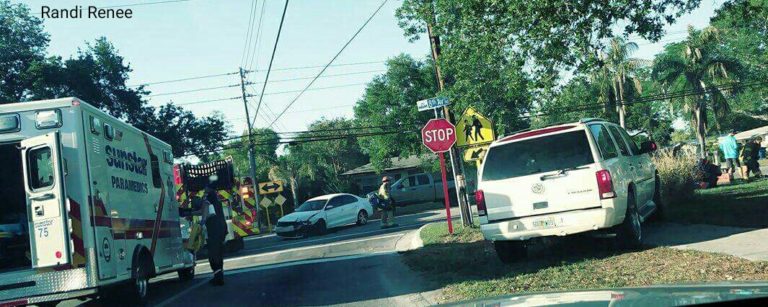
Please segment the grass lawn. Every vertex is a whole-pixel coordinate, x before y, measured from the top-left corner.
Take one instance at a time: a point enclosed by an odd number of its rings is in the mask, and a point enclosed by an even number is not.
[[[692,223],[698,223],[729,226],[763,228],[768,227],[768,178],[748,183],[737,181],[735,185],[717,187],[710,189],[696,191],[693,199],[685,202],[669,204],[668,209],[668,217],[670,221]]]
[[[609,247],[609,240],[578,237],[569,237],[550,248],[531,251],[528,260],[506,266],[497,259],[492,245],[484,241],[478,229],[457,227],[455,236],[448,235],[445,223],[433,223],[421,231],[425,247],[405,254],[405,261],[412,269],[422,272],[435,287],[444,289],[440,303],[526,292],[606,288],[712,281],[743,280],[768,280],[768,262],[754,262],[730,256],[703,252],[678,250],[669,248],[653,248],[635,251],[617,251]]]

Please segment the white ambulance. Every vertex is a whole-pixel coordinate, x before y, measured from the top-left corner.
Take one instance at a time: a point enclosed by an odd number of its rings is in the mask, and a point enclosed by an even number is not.
[[[194,256],[183,248],[179,220],[178,204],[174,197],[173,178],[173,156],[169,145],[125,123],[76,98],[50,100],[0,105],[0,222],[18,225],[16,233],[0,235],[0,239],[13,236],[14,245],[3,245],[0,253],[0,306],[54,302],[76,297],[93,296],[113,285],[128,283],[130,287],[119,287],[139,303],[146,299],[149,278],[159,274],[176,271],[183,280],[194,277]],[[11,261],[4,261],[4,255],[26,255]]]

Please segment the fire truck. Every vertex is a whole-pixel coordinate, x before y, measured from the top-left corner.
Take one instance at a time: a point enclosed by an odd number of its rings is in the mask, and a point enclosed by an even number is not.
[[[228,229],[225,244],[227,250],[231,252],[243,249],[243,238],[252,235],[258,234],[259,230],[256,222],[257,212],[248,188],[244,186],[246,192],[241,194],[240,185],[235,176],[233,162],[231,156],[225,159],[196,165],[178,164],[174,166],[174,180],[176,191],[176,197],[182,209],[195,209],[194,204],[203,197],[206,185],[212,184],[216,191],[217,195],[223,206],[226,223]],[[205,232],[199,233],[194,233],[192,225],[200,222],[199,217],[189,216],[182,224],[183,239],[188,243],[191,236],[200,235],[205,236]],[[196,252],[198,248],[187,245],[188,249]],[[217,178],[212,182],[210,178]]]
[[[146,300],[149,279],[162,273],[177,272],[180,278],[188,280],[194,277],[195,256],[183,247],[178,206],[173,193],[173,158],[171,146],[109,115],[77,98],[63,98],[50,100],[0,105],[0,159],[3,163],[0,185],[0,220],[13,224],[9,228],[15,244],[6,246],[0,257],[0,306],[39,304],[86,296],[97,296],[105,289],[124,291],[136,304]],[[8,262],[7,256],[13,256],[18,261]]]

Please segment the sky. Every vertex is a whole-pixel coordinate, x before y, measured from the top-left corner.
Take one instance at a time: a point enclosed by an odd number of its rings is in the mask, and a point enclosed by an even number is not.
[[[247,82],[257,83],[246,87],[247,94],[260,94],[285,2],[281,0],[256,0],[255,14],[250,22],[253,0],[188,0],[127,7],[133,11],[132,19],[44,19],[44,25],[51,38],[48,54],[66,57],[76,54],[79,48],[101,36],[107,37],[132,67],[129,85],[231,73],[227,75],[177,82],[151,84],[146,88],[151,90],[150,104],[156,106],[172,101],[190,110],[200,117],[220,111],[230,123],[233,134],[239,134],[247,129],[242,99],[232,99],[210,102],[201,101],[241,97],[239,76],[235,73],[241,67],[254,71],[245,75]],[[267,127],[281,111],[285,111],[272,128],[278,131],[304,131],[310,123],[321,118],[352,117],[354,103],[363,96],[366,82],[384,72],[386,59],[404,53],[420,59],[429,56],[429,42],[425,39],[409,42],[398,25],[395,13],[402,1],[390,0],[336,60],[335,64],[355,64],[332,66],[288,109],[289,104],[320,70],[339,50],[380,4],[381,0],[290,0],[270,76],[255,127]],[[650,59],[668,43],[683,40],[688,24],[700,29],[707,25],[715,9],[722,5],[722,0],[703,0],[699,8],[666,28],[668,34],[657,44],[630,36],[640,47],[634,57]],[[26,3],[34,14],[39,14],[42,6],[71,9],[78,5],[114,6],[169,1],[165,0],[40,0],[12,1]],[[249,98],[251,117],[259,100],[257,96]],[[165,95],[169,93],[213,87],[225,88]],[[253,34],[248,41],[249,23]],[[314,68],[291,69],[309,66]]]

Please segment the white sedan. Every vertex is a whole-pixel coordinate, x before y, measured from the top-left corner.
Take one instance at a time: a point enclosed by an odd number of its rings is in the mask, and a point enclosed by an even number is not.
[[[307,200],[292,213],[285,216],[279,219],[275,229],[276,234],[282,237],[307,237],[311,232],[322,234],[328,229],[348,225],[354,223],[358,225],[363,225],[367,223],[369,218],[373,213],[373,208],[367,199],[362,198],[349,194],[342,193],[338,194],[331,194],[317,197]]]

